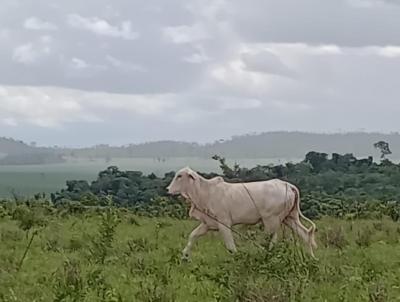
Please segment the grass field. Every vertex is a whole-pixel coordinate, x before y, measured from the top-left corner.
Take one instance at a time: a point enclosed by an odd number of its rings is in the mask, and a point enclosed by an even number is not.
[[[35,215],[35,219],[44,219],[46,226],[39,229],[22,264],[21,259],[34,231],[23,231],[26,222],[8,217],[0,218],[0,301],[203,301],[377,301],[400,301],[400,226],[388,220],[365,220],[349,221],[326,218],[318,222],[317,241],[320,247],[317,251],[318,261],[314,261],[301,252],[299,243],[293,242],[291,234],[286,231],[285,238],[270,252],[261,250],[243,239],[236,238],[240,253],[233,256],[226,252],[218,234],[214,233],[201,238],[194,248],[191,263],[180,261],[180,253],[195,222],[175,220],[167,218],[139,218],[128,212],[110,210],[104,214],[50,215]],[[260,244],[265,240],[264,234],[257,226],[249,229],[237,228],[241,232],[245,232]]]
[[[52,193],[64,187],[67,180],[75,179],[84,180],[92,180],[96,179],[98,172],[111,165],[116,165],[122,170],[130,170],[141,171],[146,174],[154,173],[160,176],[167,172],[176,170],[187,165],[202,172],[219,171],[218,163],[212,159],[190,158],[174,158],[168,159],[164,162],[160,162],[151,158],[124,158],[120,159],[116,159],[108,163],[103,160],[92,161],[86,160],[76,160],[61,164],[22,166],[0,166],[0,198],[5,198],[9,197],[12,190],[21,195],[31,195],[39,192]],[[241,159],[235,160],[245,167],[252,167],[258,164],[280,163],[280,159],[269,159]],[[235,161],[229,161],[230,164]],[[281,161],[286,162],[286,159]]]

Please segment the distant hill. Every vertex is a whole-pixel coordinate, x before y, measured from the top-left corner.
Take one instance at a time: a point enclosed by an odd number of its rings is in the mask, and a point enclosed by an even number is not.
[[[393,153],[391,158],[400,158],[400,134],[396,133],[391,134],[369,133],[321,134],[298,132],[272,132],[255,135],[234,136],[232,139],[219,144],[214,144],[206,147],[209,152],[219,154],[228,154],[232,157],[251,157],[258,158],[262,157],[281,158],[302,158],[307,152],[312,151],[324,152],[329,154],[334,152],[342,154],[348,153],[352,153],[357,156],[365,156],[374,155],[378,157],[379,153],[373,146],[374,143],[381,140],[388,142]]]
[[[307,152],[312,151],[325,152],[329,154],[334,152],[342,154],[348,153],[352,153],[356,156],[367,156],[372,155],[378,158],[379,152],[372,147],[374,143],[381,140],[388,142],[393,153],[390,157],[396,159],[400,159],[400,134],[396,133],[390,134],[355,132],[350,133],[322,134],[299,132],[285,132],[281,131],[239,136],[235,136],[230,139],[207,144],[190,143],[186,142],[166,141],[153,142],[119,147],[114,147],[106,145],[100,145],[92,148],[74,149],[66,149],[60,150],[65,155],[75,157],[89,157],[96,158],[100,157],[104,158],[111,157],[149,157],[158,158],[181,157],[210,157],[216,154],[231,158],[303,158]]]
[[[5,138],[0,137],[0,165],[37,165],[53,163],[60,163],[64,161],[62,155],[57,153],[54,149],[41,147],[37,147],[33,145],[29,145],[21,141],[15,140],[11,138]]]
[[[382,140],[388,142],[393,153],[389,158],[400,160],[400,133],[387,134],[358,132],[327,134],[322,134],[299,132],[285,132],[281,131],[256,134],[235,136],[228,140],[222,140],[212,143],[206,144],[172,141],[163,141],[134,144],[126,146],[117,146],[101,145],[84,148],[63,148],[37,147],[9,138],[0,138],[0,164],[41,164],[62,162],[66,158],[86,158],[90,159],[103,158],[107,160],[113,158],[157,158],[162,161],[168,158],[179,157],[193,157],[210,158],[216,154],[232,159],[239,158],[264,158],[297,159],[303,158],[306,153],[310,151],[324,152],[330,154],[335,152],[340,154],[351,153],[358,157],[365,157],[371,155],[378,159],[380,153],[372,146],[376,142]]]
[[[16,154],[27,153],[35,151],[34,147],[30,146],[22,141],[18,141],[11,138],[8,138],[0,137],[0,153],[5,154]]]
[[[59,163],[65,162],[64,158],[59,154],[54,153],[56,152],[36,152],[37,153],[14,154],[9,154],[4,157],[0,159],[0,165],[39,165]]]
[[[67,149],[61,150],[66,155],[74,157],[91,157],[95,158],[100,157],[104,158],[108,156],[115,157],[151,157],[155,158],[160,157],[160,158],[171,157],[198,157],[205,156],[204,150],[204,146],[196,143],[192,143],[171,141],[159,141],[157,142],[152,142],[134,145],[118,147],[103,145],[88,148],[76,149]]]

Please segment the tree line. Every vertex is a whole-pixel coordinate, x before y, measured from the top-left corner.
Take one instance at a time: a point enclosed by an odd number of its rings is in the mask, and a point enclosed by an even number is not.
[[[385,158],[380,163],[374,162],[372,157],[358,159],[351,154],[340,154],[334,153],[330,156],[325,153],[311,151],[305,155],[305,159],[298,163],[289,163],[277,165],[258,165],[252,168],[240,167],[237,163],[232,167],[226,164],[226,159],[217,155],[212,158],[219,162],[222,173],[200,173],[203,177],[210,178],[221,175],[227,182],[256,181],[277,178],[291,182],[300,188],[302,195],[301,205],[305,214],[311,218],[317,218],[323,215],[342,216],[349,215],[361,216],[367,213],[377,215],[387,214],[395,220],[400,219],[400,164],[396,164]],[[183,202],[167,195],[166,188],[174,176],[173,170],[162,177],[158,177],[154,174],[146,175],[138,171],[122,171],[117,167],[111,166],[100,172],[96,180],[90,183],[83,180],[75,180],[67,181],[66,188],[51,195],[52,202],[56,205],[63,205],[76,202],[85,206],[103,206],[107,204],[107,199],[110,195],[117,206],[131,208],[141,212],[157,213],[166,209],[177,211],[180,215],[184,215]]]

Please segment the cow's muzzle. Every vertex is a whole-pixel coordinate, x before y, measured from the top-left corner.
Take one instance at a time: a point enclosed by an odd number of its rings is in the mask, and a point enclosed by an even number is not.
[[[171,187],[167,187],[167,191],[169,195],[175,196],[180,194],[180,192],[178,191],[173,190]]]

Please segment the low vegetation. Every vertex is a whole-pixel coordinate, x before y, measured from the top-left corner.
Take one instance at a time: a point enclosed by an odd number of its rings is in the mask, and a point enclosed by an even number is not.
[[[152,218],[139,216],[127,209],[108,206],[101,208],[86,208],[78,213],[72,208],[54,207],[45,200],[28,203],[3,202],[0,209],[0,301],[351,301],[398,301],[400,296],[400,240],[400,226],[387,217],[376,219],[350,219],[325,217],[318,221],[318,261],[312,260],[288,229],[283,230],[280,241],[270,252],[267,248],[269,241],[260,227],[237,227],[238,231],[246,234],[264,248],[259,247],[244,239],[237,237],[239,252],[233,256],[227,252],[217,234],[210,234],[200,240],[194,249],[192,262],[182,262],[180,255],[194,222],[160,215]]]

